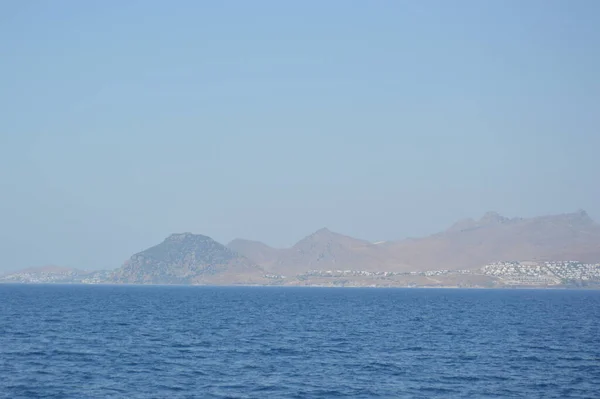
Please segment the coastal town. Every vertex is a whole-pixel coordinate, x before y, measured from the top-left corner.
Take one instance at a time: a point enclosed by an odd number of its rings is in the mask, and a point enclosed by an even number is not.
[[[439,276],[449,274],[468,274],[473,273],[469,270],[437,270],[417,272],[418,271],[408,272],[371,271],[357,270],[311,270],[298,276],[306,278],[313,277],[383,277],[406,276]]]
[[[510,261],[491,263],[477,269],[447,270],[447,269],[423,271],[401,272],[393,272],[354,270],[311,270],[297,277],[304,280],[318,278],[369,277],[375,279],[388,279],[419,276],[432,279],[441,278],[439,286],[444,286],[444,277],[452,277],[454,281],[460,281],[460,275],[481,276],[489,277],[493,286],[555,286],[564,285],[571,286],[575,285],[583,286],[600,283],[600,263],[592,264],[572,260],[570,261],[546,261],[542,262],[522,261]],[[465,286],[459,282],[458,286]]]
[[[84,271],[75,269],[61,268],[52,269],[44,268],[38,269],[29,269],[17,272],[10,273],[0,276],[0,283],[42,284],[101,284],[109,282],[112,271],[107,270],[89,271]]]
[[[482,273],[489,276],[494,276],[499,278],[508,284],[525,285],[551,285],[566,284],[576,282],[581,282],[600,281],[600,263],[592,264],[572,260],[570,261],[519,262],[518,261],[493,263],[485,266],[481,269]]]
[[[287,276],[276,274],[265,274],[264,277],[276,285],[295,285],[300,282],[305,285],[348,286],[388,286],[409,287],[430,286],[445,287],[488,287],[556,287],[561,286],[600,287],[600,263],[592,264],[572,260],[570,261],[507,261],[488,264],[480,268],[453,270],[444,269],[436,270],[402,272],[355,270],[310,270],[304,273],[292,276]],[[64,268],[60,269],[25,270],[0,276],[0,283],[53,284],[102,284],[113,283],[112,271],[106,270],[90,272]]]

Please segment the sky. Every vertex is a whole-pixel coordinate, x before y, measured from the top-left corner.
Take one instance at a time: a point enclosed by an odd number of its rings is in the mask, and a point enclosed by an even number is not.
[[[595,0],[389,1],[158,1],[0,0],[0,271],[53,264],[84,269],[116,268],[132,255],[179,231],[205,234],[225,244],[236,237],[258,240],[277,247],[289,246],[322,226],[347,235],[374,241],[423,236],[445,229],[457,220],[493,210],[514,218],[584,210],[600,222],[600,2]]]

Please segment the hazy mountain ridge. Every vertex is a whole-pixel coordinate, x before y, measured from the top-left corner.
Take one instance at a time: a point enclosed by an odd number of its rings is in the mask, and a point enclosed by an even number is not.
[[[303,273],[309,270],[316,269],[324,270],[333,269],[339,269],[386,270],[393,266],[393,260],[387,255],[388,250],[383,246],[330,231],[326,228],[322,228],[302,239],[290,248],[276,250],[262,243],[254,241],[234,240],[229,246],[263,267],[269,272],[289,276]],[[264,253],[268,253],[268,257],[263,257]],[[270,248],[266,252],[265,248]]]
[[[121,267],[113,271],[86,272],[75,269],[52,267],[22,270],[2,277],[0,282],[54,282],[154,284],[314,284],[438,285],[473,284],[477,286],[494,286],[502,283],[502,276],[481,274],[482,267],[496,262],[519,261],[533,261],[538,271],[549,267],[574,269],[561,275],[585,275],[572,270],[583,267],[592,270],[584,274],[595,280],[597,265],[600,261],[600,227],[583,210],[574,213],[526,218],[506,218],[494,212],[488,212],[479,219],[468,219],[457,222],[446,230],[426,237],[384,242],[377,244],[343,235],[323,228],[303,238],[290,248],[276,249],[257,241],[237,239],[225,246],[204,235],[187,233],[173,234],[157,245],[135,254]],[[574,260],[594,265],[584,266],[570,263],[563,267],[560,262]],[[560,281],[561,277],[549,272],[551,277],[538,281]],[[559,262],[557,266],[543,266],[546,261]],[[510,263],[500,270],[513,268]]]
[[[495,212],[487,212],[479,220],[469,219],[459,221],[446,230],[426,237],[374,244],[322,229],[301,240],[291,248],[271,253],[272,258],[264,265],[265,269],[283,274],[297,273],[308,269],[345,269],[371,271],[375,270],[396,272],[475,268],[480,267],[488,263],[509,260],[580,260],[586,262],[600,262],[600,225],[594,222],[584,210],[572,213],[528,218],[507,218]],[[260,242],[246,242],[245,246],[234,247],[243,255],[262,265],[260,258],[254,257],[260,248],[269,247]]]
[[[600,260],[600,225],[596,224],[583,210],[573,213],[527,218],[505,218],[495,213],[488,213],[478,221],[464,222],[459,226],[455,225],[443,232],[419,239],[398,241],[389,244],[390,250],[399,261],[405,263],[418,270],[423,268],[440,269],[474,268],[488,263],[507,260],[578,260],[586,262],[596,262]]]

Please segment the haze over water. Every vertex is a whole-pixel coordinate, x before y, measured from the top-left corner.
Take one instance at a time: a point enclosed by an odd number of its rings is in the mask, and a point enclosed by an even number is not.
[[[597,159],[600,93],[600,2],[594,0],[422,1],[350,2],[342,0],[289,2],[274,1],[218,2],[144,0],[91,2],[76,0],[54,2],[8,0],[0,1],[0,248],[4,257],[0,271],[47,265],[92,269],[117,268],[131,255],[173,233],[188,231],[207,235],[222,243],[241,237],[285,248],[321,227],[374,242],[426,235],[445,229],[458,220],[494,211],[509,217],[526,217],[586,210],[594,220],[600,220],[600,191]]]
[[[0,285],[0,398],[90,398],[113,397],[141,398],[154,397],[187,398],[337,398],[596,398],[600,388],[600,291],[381,289],[253,288],[113,286],[40,286]]]

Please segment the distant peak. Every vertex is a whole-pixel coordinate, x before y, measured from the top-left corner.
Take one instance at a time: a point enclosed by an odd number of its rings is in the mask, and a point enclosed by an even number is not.
[[[342,235],[338,233],[336,233],[325,227],[316,231],[307,237],[308,238],[321,239],[331,239],[335,237],[341,237]]]
[[[340,243],[343,242],[349,245],[363,245],[372,244],[368,241],[351,237],[349,236],[332,231],[327,228],[321,228],[298,242],[295,246],[302,243],[313,242],[336,242]]]
[[[493,223],[500,223],[505,222],[509,219],[500,215],[499,213],[492,211],[487,211],[480,220],[480,223],[486,224]]]
[[[311,241],[330,240],[334,238],[335,237],[339,236],[338,234],[334,233],[327,228],[322,228],[318,230],[307,236],[300,241],[296,244],[303,242]]]
[[[192,238],[195,239],[200,239],[205,240],[210,239],[210,237],[202,235],[190,233],[191,232],[186,232],[182,233],[176,233],[172,234],[168,237],[167,237],[166,241],[181,241]]]
[[[588,214],[585,210],[581,209],[579,209],[574,213],[577,215],[582,218],[590,218]]]
[[[594,222],[592,218],[590,217],[586,211],[582,209],[579,209],[575,212],[567,215],[572,219],[579,221],[588,223],[592,223]]]
[[[586,211],[582,209],[580,209],[574,212],[542,216],[535,218],[537,220],[547,221],[554,222],[565,222],[573,224],[582,225],[586,225],[595,224],[594,220],[590,217]]]

